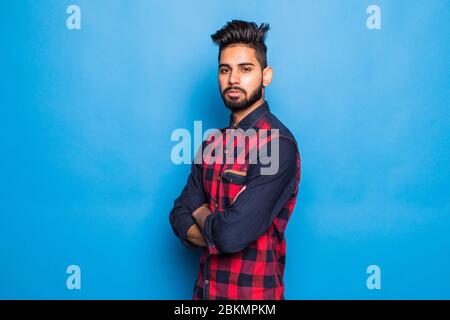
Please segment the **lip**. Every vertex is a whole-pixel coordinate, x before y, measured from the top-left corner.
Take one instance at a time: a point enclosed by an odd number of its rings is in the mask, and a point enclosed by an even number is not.
[[[238,90],[230,90],[226,92],[228,93],[227,94],[231,96],[239,96],[237,95],[242,94],[242,92]]]

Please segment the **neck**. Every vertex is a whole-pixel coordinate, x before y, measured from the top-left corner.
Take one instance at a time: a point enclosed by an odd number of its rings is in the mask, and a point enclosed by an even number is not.
[[[236,125],[249,114],[260,106],[264,103],[264,95],[263,97],[254,103],[254,104],[247,108],[243,110],[239,110],[232,112],[232,117],[234,125]]]

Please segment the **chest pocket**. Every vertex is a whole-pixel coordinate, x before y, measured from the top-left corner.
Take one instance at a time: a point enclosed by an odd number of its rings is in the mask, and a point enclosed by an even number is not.
[[[225,169],[222,174],[222,178],[226,181],[232,184],[241,185],[245,184],[245,183],[247,179],[247,171],[236,170],[232,169]]]

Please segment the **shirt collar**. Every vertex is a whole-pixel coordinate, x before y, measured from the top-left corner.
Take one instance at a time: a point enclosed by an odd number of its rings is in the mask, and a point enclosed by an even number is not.
[[[232,113],[230,116],[229,128],[239,128],[245,131],[246,130],[254,126],[257,121],[266,113],[270,111],[267,101],[264,101],[260,106],[255,109],[250,113],[243,118],[235,127],[233,123]]]

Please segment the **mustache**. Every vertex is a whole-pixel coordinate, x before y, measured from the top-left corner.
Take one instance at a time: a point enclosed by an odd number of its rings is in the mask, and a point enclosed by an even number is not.
[[[227,88],[223,91],[223,95],[224,94],[229,91],[232,90],[238,90],[244,93],[245,95],[246,93],[247,92],[243,89],[239,87],[235,86],[232,86]]]

